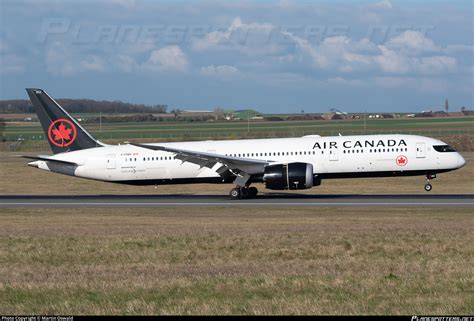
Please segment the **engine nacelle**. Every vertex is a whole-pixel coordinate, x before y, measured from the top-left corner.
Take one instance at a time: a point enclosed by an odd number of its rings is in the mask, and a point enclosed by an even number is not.
[[[307,189],[313,187],[313,168],[312,164],[295,162],[296,163],[281,164],[266,166],[264,171],[263,180],[265,182],[266,188],[274,190],[290,190]]]

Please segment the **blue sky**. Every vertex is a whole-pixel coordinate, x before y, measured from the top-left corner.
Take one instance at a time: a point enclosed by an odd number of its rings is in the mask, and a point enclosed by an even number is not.
[[[87,98],[101,100],[119,100],[136,103],[163,104],[182,109],[254,108],[264,112],[324,112],[333,107],[347,111],[416,111],[428,109],[441,110],[447,97],[452,110],[473,106],[474,70],[474,9],[471,1],[238,1],[177,1],[105,0],[101,1],[1,0],[0,56],[0,99],[26,98],[25,87],[41,87],[57,98]]]

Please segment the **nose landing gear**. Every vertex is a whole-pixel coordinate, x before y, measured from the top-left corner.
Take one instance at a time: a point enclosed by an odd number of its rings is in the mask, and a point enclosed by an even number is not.
[[[235,200],[238,199],[244,199],[255,198],[258,193],[258,192],[257,188],[253,187],[236,187],[231,190],[229,194],[231,198]]]
[[[428,182],[427,182],[424,187],[425,191],[429,192],[430,191],[432,190],[432,185]]]
[[[432,179],[436,178],[436,174],[429,174],[429,172],[426,176],[426,183],[424,187],[425,191],[429,192],[430,191],[432,190],[432,185],[430,183],[430,179]]]

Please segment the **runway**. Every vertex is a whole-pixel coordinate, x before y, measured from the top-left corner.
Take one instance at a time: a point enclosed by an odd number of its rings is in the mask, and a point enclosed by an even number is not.
[[[274,207],[287,206],[291,207],[358,206],[387,206],[391,207],[410,206],[449,207],[474,207],[474,194],[460,194],[452,195],[440,194],[418,195],[405,195],[401,194],[389,195],[315,195],[280,193],[271,194],[262,194],[254,199],[232,200],[226,195],[197,195],[183,194],[161,195],[49,195],[45,196],[19,195],[6,195],[0,196],[0,207],[124,207],[169,207],[192,206],[230,206],[253,207]]]

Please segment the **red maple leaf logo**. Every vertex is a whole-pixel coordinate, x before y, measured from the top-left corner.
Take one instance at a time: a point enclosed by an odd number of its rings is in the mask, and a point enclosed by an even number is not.
[[[406,165],[408,160],[406,156],[400,155],[402,156],[398,156],[396,160],[397,165],[401,166],[405,166]]]
[[[54,136],[54,140],[58,140],[56,141],[63,140],[69,140],[71,139],[70,134],[71,136],[72,129],[71,128],[67,128],[63,125],[65,124],[61,122],[58,129],[53,129],[52,132]]]
[[[74,141],[76,137],[77,132],[74,124],[70,121],[66,119],[58,119],[51,124],[48,129],[48,137],[51,143],[59,147],[65,147],[71,145]]]

